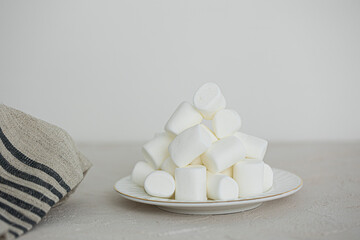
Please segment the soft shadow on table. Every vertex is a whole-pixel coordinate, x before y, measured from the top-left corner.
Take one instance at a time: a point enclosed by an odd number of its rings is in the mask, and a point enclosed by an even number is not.
[[[157,211],[161,212],[165,212],[166,211],[161,211],[160,209],[153,205],[144,204],[132,201],[124,198],[117,193],[115,192],[111,194],[108,194],[108,199],[107,201],[110,206],[120,209],[122,211],[129,210],[140,211],[144,214],[153,214],[157,212]]]

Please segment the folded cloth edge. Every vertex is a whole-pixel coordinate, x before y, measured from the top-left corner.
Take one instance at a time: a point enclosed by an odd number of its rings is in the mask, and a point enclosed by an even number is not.
[[[20,236],[29,230],[42,219],[43,215],[35,216],[33,208],[38,209],[36,215],[40,211],[46,214],[52,207],[58,206],[65,202],[69,197],[77,188],[92,165],[90,161],[78,150],[73,140],[67,132],[56,126],[0,103],[0,128],[4,138],[0,138],[0,152],[1,156],[0,163],[0,239],[11,239]],[[31,149],[33,148],[38,152],[39,146],[43,152],[50,148],[51,151],[56,153],[54,160],[57,159],[55,163],[52,157],[48,158],[45,163],[38,160],[34,154],[29,159],[28,154],[32,154]],[[55,164],[56,170],[65,181],[71,181],[70,188],[66,191],[57,185],[62,182],[57,182],[46,174],[46,170],[53,170]],[[56,201],[55,196],[51,196],[52,192],[38,185],[38,181],[44,182],[53,186],[57,186],[63,197]],[[51,205],[44,208],[43,198],[39,199],[34,198],[35,193],[55,199]],[[70,180],[68,170],[61,170],[65,166],[67,161],[74,161],[77,162],[64,169],[72,169],[77,175],[76,179]],[[41,140],[46,137],[50,139],[54,136],[55,140],[50,143],[42,150]],[[39,180],[34,181],[24,178],[25,175]],[[9,182],[14,186],[20,186],[12,191]],[[70,154],[66,154],[67,149],[71,150]],[[61,150],[64,156],[56,151]],[[41,167],[34,167],[34,163],[40,166]],[[32,134],[39,135],[32,138]],[[51,153],[45,153],[43,157]],[[70,156],[73,159],[65,159]],[[27,206],[33,206],[30,210]],[[19,157],[22,152],[26,153]],[[26,223],[23,219],[28,219]],[[59,143],[59,147],[55,146]]]

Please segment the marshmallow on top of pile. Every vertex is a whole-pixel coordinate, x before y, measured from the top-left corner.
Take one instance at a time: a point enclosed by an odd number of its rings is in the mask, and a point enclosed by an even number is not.
[[[193,105],[187,102],[180,104],[165,125],[165,132],[158,134],[143,146],[142,150],[145,161],[141,161],[136,164],[132,172],[132,181],[143,187],[148,194],[155,197],[168,198],[176,197],[175,200],[200,202],[208,199],[219,200],[231,200],[240,197],[250,197],[269,190],[273,184],[273,173],[271,167],[263,162],[268,144],[266,140],[239,132],[241,125],[241,118],[237,112],[226,108],[226,101],[219,87],[214,83],[206,83],[198,89],[194,96]],[[212,130],[202,123],[204,119],[211,120]]]

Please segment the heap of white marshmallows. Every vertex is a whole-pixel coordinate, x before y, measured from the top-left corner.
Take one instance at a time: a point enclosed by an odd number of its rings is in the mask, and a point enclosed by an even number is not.
[[[194,96],[193,105],[187,102],[181,103],[167,122],[164,133],[158,134],[143,146],[142,151],[146,161],[141,161],[136,164],[132,172],[132,181],[145,188],[146,193],[154,197],[167,198],[175,197],[175,200],[199,202],[209,199],[218,200],[229,200],[257,195],[270,189],[273,184],[273,172],[269,165],[265,164],[263,160],[268,144],[265,140],[239,132],[241,125],[241,118],[237,112],[226,108],[226,101],[218,85],[211,83],[206,83],[198,89]],[[203,119],[212,121],[212,130],[203,124]]]

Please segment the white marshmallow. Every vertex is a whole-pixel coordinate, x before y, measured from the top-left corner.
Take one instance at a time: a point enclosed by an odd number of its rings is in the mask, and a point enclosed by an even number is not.
[[[176,167],[177,167],[174,163],[170,157],[169,157],[165,160],[164,161],[161,166],[161,169],[169,173],[173,176],[174,176]]]
[[[233,167],[232,166],[216,174],[222,174],[228,176],[232,178],[233,176]],[[215,174],[214,172],[213,174]]]
[[[226,169],[223,171],[219,173],[225,175],[226,175],[232,178],[233,176],[233,167],[230,167]]]
[[[194,165],[203,165],[202,161],[200,156],[196,158],[189,164]]]
[[[202,124],[199,125],[204,128],[209,135],[211,139],[212,144],[213,143],[219,139],[215,136],[215,135],[206,125]]]
[[[238,162],[245,159],[245,150],[243,145],[239,139],[233,136],[231,136],[219,140],[212,144],[210,148],[202,155],[202,163],[206,166],[208,170],[215,173],[223,171]]]
[[[175,135],[179,134],[185,130],[200,123],[202,123],[201,122],[203,118],[202,116],[190,103],[186,102],[182,102],[177,108],[168,121],[165,126],[165,130]]]
[[[272,169],[268,164],[264,163],[264,173],[263,190],[265,192],[267,191],[272,187],[273,183],[273,173]]]
[[[260,160],[249,159],[247,160],[241,161],[234,165],[233,170],[233,176],[239,187],[239,197],[248,197],[253,196],[259,194],[263,192],[264,167],[264,162]]]
[[[175,195],[175,199],[179,201],[207,201],[206,178],[206,167],[199,165],[192,165],[182,168],[176,168],[175,173],[175,180],[176,186]]]
[[[167,172],[158,170],[153,172],[148,175],[144,183],[144,187],[146,192],[150,195],[156,197],[165,198],[169,198],[174,195],[175,189],[175,182],[173,176],[171,175]]]
[[[205,119],[209,120],[213,119],[215,113],[222,109],[226,108],[226,101],[218,85],[214,83],[207,83],[203,85],[196,91],[196,92],[193,99],[194,105],[201,113]]]
[[[221,174],[214,174],[210,172],[208,172],[207,177],[207,194],[208,198],[215,200],[230,200],[237,199],[239,194],[239,190],[238,185],[235,180],[228,176]]]
[[[170,134],[166,133],[161,133],[159,134],[158,134],[151,140],[144,145],[143,144],[142,152],[144,157],[146,161],[152,165],[155,169],[158,169],[166,158],[169,157],[168,147],[173,138]]]
[[[246,157],[256,159],[263,160],[265,154],[267,149],[268,143],[266,140],[253,136],[245,134],[240,132],[236,132],[235,134],[234,132],[234,136],[238,137],[243,143],[245,147],[246,151]]]
[[[144,186],[144,182],[146,178],[150,173],[154,171],[153,167],[148,164],[148,163],[140,161],[141,162],[137,162],[133,169],[131,176],[132,181],[138,185],[140,186]]]
[[[190,128],[184,131],[180,134],[173,140],[169,146],[169,152],[172,159],[175,164],[179,167],[183,167],[191,163],[194,159],[198,157],[208,149],[211,144],[211,139],[209,135],[204,128],[199,125]]]
[[[239,115],[236,111],[229,109],[225,109],[216,113],[213,119],[212,123],[214,131],[217,137],[221,139],[222,138],[229,136],[233,134],[240,129],[241,125],[241,119]]]

